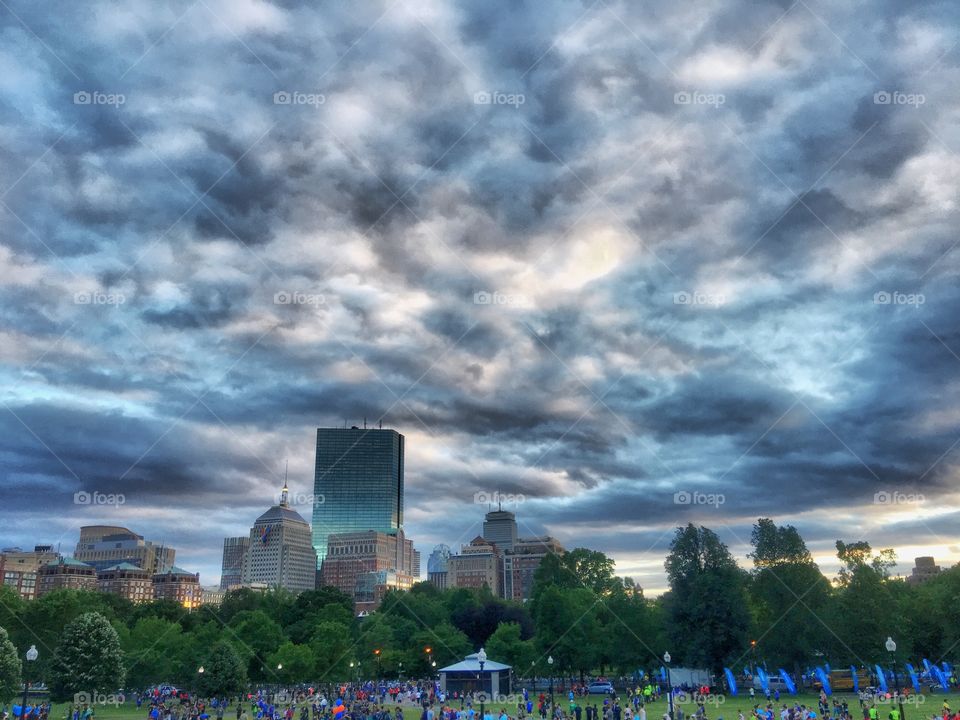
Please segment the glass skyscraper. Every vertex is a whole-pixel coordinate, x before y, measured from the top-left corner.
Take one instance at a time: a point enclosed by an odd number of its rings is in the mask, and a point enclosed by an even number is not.
[[[404,436],[391,429],[318,428],[317,436],[312,533],[319,568],[327,553],[327,537],[332,534],[373,530],[395,534],[403,525],[404,456]]]

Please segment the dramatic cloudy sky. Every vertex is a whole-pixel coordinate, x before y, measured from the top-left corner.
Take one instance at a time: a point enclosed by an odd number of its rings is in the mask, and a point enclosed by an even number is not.
[[[653,595],[664,587],[663,557],[674,526],[692,520],[714,527],[741,557],[758,515],[798,525],[828,572],[836,538],[897,547],[903,573],[922,552],[950,565],[960,559],[960,320],[958,197],[960,134],[960,13],[954,0],[738,0],[376,1],[309,3],[290,0],[48,1],[0,0],[0,441],[4,546],[60,543],[71,552],[81,524],[119,523],[178,548],[178,563],[217,581],[222,537],[245,532],[278,491],[287,459],[293,491],[311,493],[315,427],[382,421],[407,436],[407,530],[427,556],[435,542],[456,546],[478,533],[486,494],[514,495],[523,533],[550,532],[566,543],[606,550]],[[76,504],[77,492],[122,493],[123,506]]]

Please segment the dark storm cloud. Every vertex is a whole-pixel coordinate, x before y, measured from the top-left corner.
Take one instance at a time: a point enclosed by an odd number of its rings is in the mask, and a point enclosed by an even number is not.
[[[676,524],[694,520],[717,528],[741,557],[757,516],[794,519],[816,552],[830,557],[837,536],[960,556],[950,514],[934,511],[955,501],[960,390],[956,143],[949,119],[956,114],[957,8],[943,2],[879,3],[856,11],[822,2],[733,2],[710,10],[663,0],[645,4],[560,1],[547,12],[535,2],[375,2],[323,7],[290,0],[73,6],[53,15],[20,1],[0,16],[4,65],[0,175],[0,369],[5,390],[0,415],[4,505],[17,511],[0,545],[34,545],[37,519],[52,507],[63,517],[50,530],[70,546],[81,523],[115,521],[172,544],[212,582],[222,536],[244,531],[274,495],[284,459],[290,458],[292,485],[311,492],[314,427],[381,421],[407,434],[407,531],[421,548],[470,541],[494,491],[517,496],[522,530],[608,551],[652,587],[662,587],[662,557]],[[83,489],[126,494],[123,508],[77,508],[72,494]],[[912,520],[881,500],[920,495]],[[683,492],[724,496],[714,507],[676,501]],[[184,519],[201,508],[216,521],[196,527]],[[28,488],[46,489],[50,505],[38,510]]]

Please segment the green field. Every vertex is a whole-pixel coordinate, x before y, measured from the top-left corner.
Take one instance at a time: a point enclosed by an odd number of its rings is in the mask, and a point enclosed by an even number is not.
[[[707,718],[715,719],[735,720],[739,710],[748,718],[754,704],[765,704],[765,699],[759,694],[752,702],[747,694],[722,698],[706,703]],[[99,705],[95,707],[95,716],[100,720],[147,720],[147,706],[138,711],[133,701],[122,705]],[[927,697],[925,703],[920,705],[905,704],[905,720],[914,720],[939,714],[944,695],[939,693]],[[782,693],[779,705],[797,703],[816,708],[819,694],[808,692],[792,696]],[[647,720],[660,720],[667,711],[667,700],[663,698],[647,705]],[[833,698],[847,700],[853,718],[861,717],[857,695],[850,693],[834,693]],[[62,703],[53,706],[49,720],[63,720],[71,709],[71,705]],[[420,709],[417,705],[404,704],[403,709],[404,720],[420,720]],[[600,708],[603,703],[603,696],[591,695],[576,700],[583,708],[590,704]],[[696,706],[689,701],[675,705],[688,717],[694,714]],[[556,702],[566,704],[566,694],[558,691],[555,695]],[[960,697],[951,693],[951,705],[955,710],[960,701]],[[516,705],[504,708],[511,717],[516,717]],[[234,720],[234,705],[228,709],[225,720]],[[501,707],[498,702],[487,706],[499,711]],[[880,716],[882,720],[886,719],[886,711],[882,710]],[[388,701],[387,706],[393,708],[393,703]],[[454,706],[459,706],[459,701],[453,701]]]

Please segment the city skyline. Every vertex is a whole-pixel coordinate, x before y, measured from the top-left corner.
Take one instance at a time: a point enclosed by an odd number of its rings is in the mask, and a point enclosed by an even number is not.
[[[518,537],[555,536],[567,550],[582,547],[605,552],[617,562],[616,574],[635,578],[648,596],[654,597],[667,590],[663,563],[674,526],[662,529],[662,554],[656,549],[638,553],[617,554],[604,548],[578,542],[575,536],[566,535],[561,527],[555,531],[524,519],[523,509],[529,501],[526,497],[493,491],[481,493],[489,502],[475,493],[456,515],[473,519],[461,526],[459,539],[426,534],[414,534],[405,528],[405,533],[424,557],[420,580],[428,581],[426,559],[435,545],[448,545],[456,554],[477,536],[483,536],[486,515],[499,509],[515,515]],[[168,547],[177,553],[178,564],[193,572],[199,572],[203,587],[219,585],[224,540],[233,538],[221,536],[217,548],[201,550],[181,546],[174,541],[154,544]],[[729,544],[736,559],[746,570],[753,566],[749,558],[749,527],[745,532],[719,524],[711,524],[709,516],[701,515],[697,522],[715,530],[723,541]],[[825,540],[819,546],[804,534],[804,525],[788,515],[772,517],[778,524],[795,524],[807,541],[815,560],[828,577],[832,577],[840,567],[832,540]],[[899,551],[911,546],[896,547],[898,564],[893,570],[894,575],[908,578],[913,570],[915,558],[931,556],[929,552],[907,555]],[[299,499],[299,511],[308,513],[304,505],[314,494],[290,489],[287,498],[293,508]],[[936,562],[946,568],[956,564],[960,558],[935,552],[931,555]],[[254,503],[254,515],[239,522],[248,533],[252,520],[263,511],[263,502],[258,506]],[[70,557],[76,543],[63,540],[62,555]],[[305,485],[286,479],[287,467],[279,482],[294,488]],[[857,538],[867,540],[875,550],[890,547],[869,537]],[[29,551],[36,545],[50,544],[39,540],[20,547]],[[152,536],[137,526],[129,529],[147,538]],[[274,493],[273,504],[280,504],[280,491]],[[111,512],[124,512],[126,502]],[[535,503],[530,506],[530,515],[536,514]],[[123,521],[118,519],[110,525],[124,525]],[[0,548],[8,548],[3,543],[0,535]],[[833,538],[851,540],[852,536]],[[196,560],[179,560],[180,556]],[[53,543],[53,550],[57,550],[58,543]],[[108,525],[104,522],[88,525]]]
[[[551,534],[564,546],[602,549],[652,595],[666,587],[663,560],[675,526],[691,521],[714,528],[746,568],[751,526],[761,516],[796,525],[826,573],[834,575],[836,539],[896,548],[904,576],[918,555],[950,567],[960,559],[960,129],[960,6],[946,2],[735,0],[701,3],[558,0],[554,3],[376,0],[331,5],[282,0],[63,3],[55,11],[27,0],[5,0],[0,16],[7,72],[0,86],[0,486],[3,545],[75,547],[80,525],[120,525],[176,551],[176,564],[216,584],[224,536],[240,537],[280,489],[288,460],[292,507],[312,519],[316,427],[393,427],[405,436],[404,529],[423,552],[441,542],[457,550],[480,533],[487,500],[502,492],[524,538]]]

